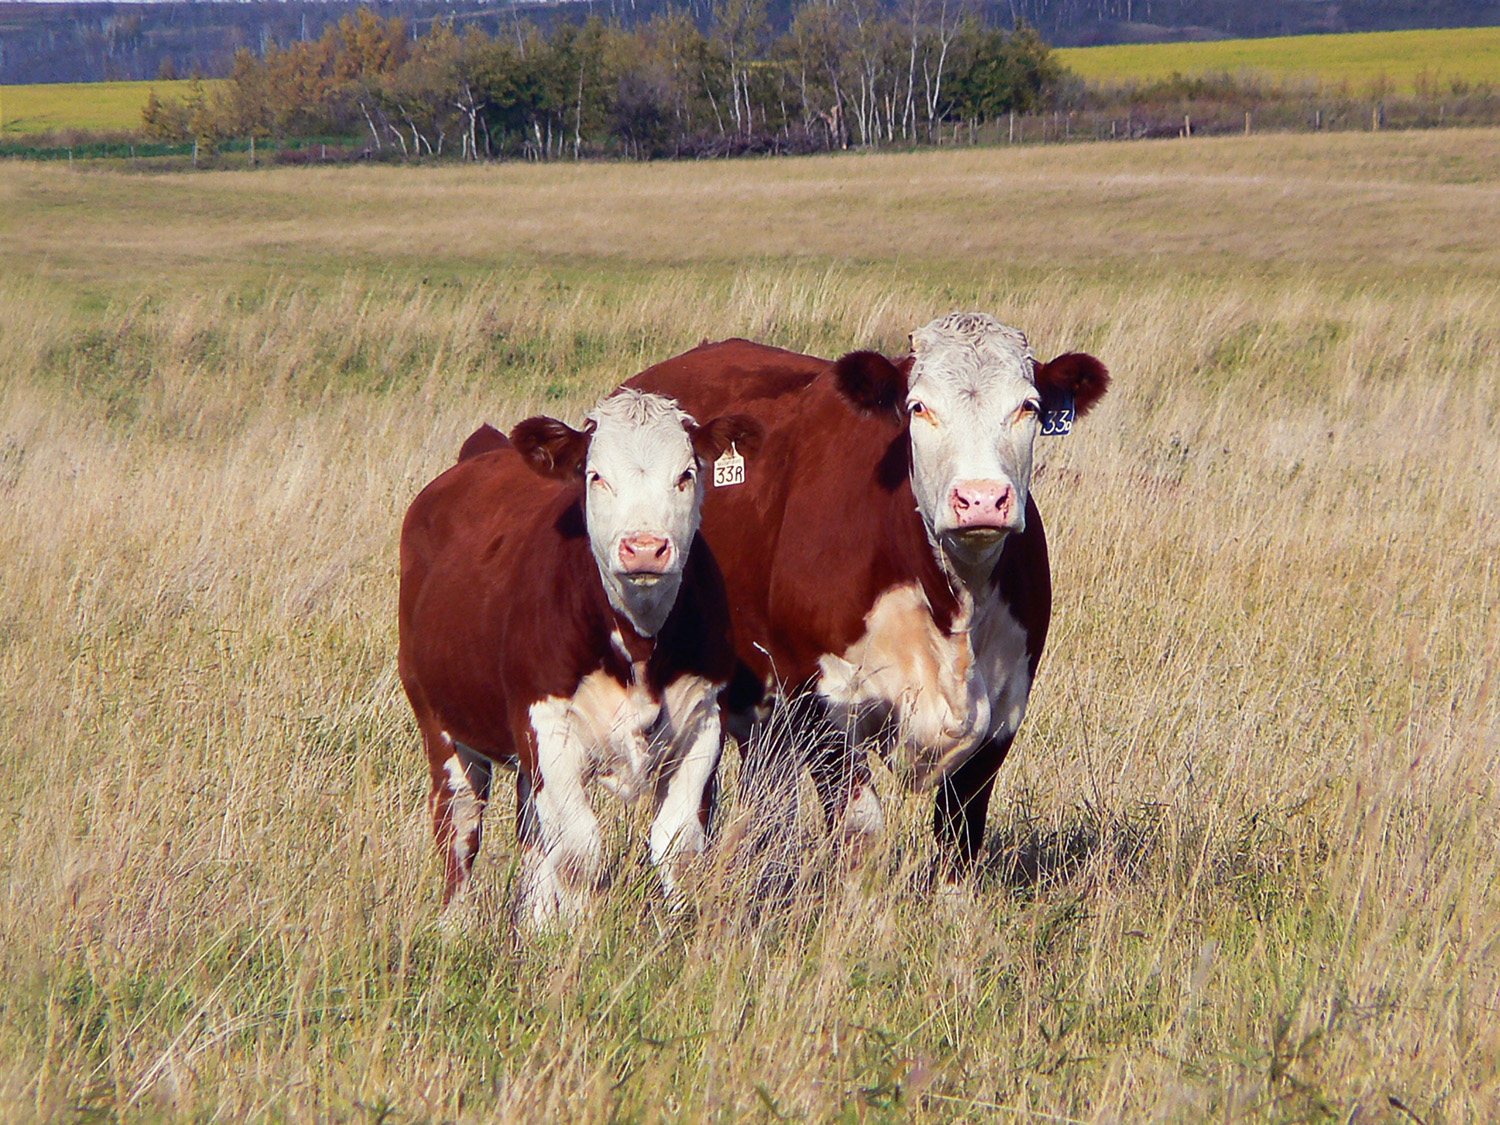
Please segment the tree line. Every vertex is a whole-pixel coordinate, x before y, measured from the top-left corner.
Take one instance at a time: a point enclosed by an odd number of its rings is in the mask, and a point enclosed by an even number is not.
[[[146,133],[157,138],[214,144],[235,139],[355,138],[373,154],[404,157],[559,159],[605,154],[638,158],[795,151],[935,142],[960,125],[968,128],[1038,107],[1063,75],[1047,44],[1029,24],[997,29],[952,0],[805,0],[780,34],[773,31],[764,0],[715,0],[703,22],[684,9],[661,11],[633,27],[596,17],[544,29],[520,18],[497,34],[440,20],[416,36],[403,19],[360,9],[326,28],[316,39],[237,52],[229,79],[210,93],[199,85],[183,100],[150,98],[142,116]]]

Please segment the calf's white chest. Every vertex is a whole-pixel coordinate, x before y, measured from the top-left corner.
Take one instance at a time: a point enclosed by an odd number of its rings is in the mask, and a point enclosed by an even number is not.
[[[662,714],[661,704],[644,685],[644,668],[638,665],[630,683],[624,684],[601,669],[584,677],[571,697],[550,697],[531,705],[530,720],[536,735],[540,769],[544,779],[565,773],[583,780],[594,779],[625,802],[632,801],[644,790],[653,761],[653,734]]]

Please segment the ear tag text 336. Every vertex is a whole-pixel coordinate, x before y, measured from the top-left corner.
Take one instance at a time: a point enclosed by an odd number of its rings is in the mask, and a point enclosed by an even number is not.
[[[715,461],[713,482],[715,487],[727,487],[744,483],[745,479],[745,465],[743,457],[738,452],[733,442],[730,447]]]
[[[1075,417],[1075,400],[1070,396],[1053,401],[1051,405],[1044,406],[1041,419],[1040,435],[1045,436],[1067,436],[1071,431]]]

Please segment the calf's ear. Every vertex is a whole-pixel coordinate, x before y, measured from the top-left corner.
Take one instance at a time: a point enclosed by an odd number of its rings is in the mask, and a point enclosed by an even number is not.
[[[907,388],[907,371],[879,353],[871,351],[855,351],[841,357],[834,365],[834,377],[841,394],[858,409],[864,412],[873,413],[897,408],[904,400]]]
[[[736,414],[717,417],[704,424],[690,427],[689,434],[696,456],[704,463],[711,464],[733,445],[737,452],[747,457],[753,457],[759,450],[764,434],[764,428],[758,420],[750,416]]]
[[[1044,409],[1049,409],[1067,399],[1072,398],[1076,416],[1083,416],[1104,395],[1110,383],[1110,377],[1104,364],[1093,356],[1083,353],[1065,353],[1044,364],[1037,364],[1035,371],[1035,383],[1042,397]]]
[[[582,431],[575,430],[560,421],[549,417],[541,416],[525,419],[511,430],[509,440],[532,470],[545,477],[560,480],[580,479],[583,475],[593,424],[588,422]]]

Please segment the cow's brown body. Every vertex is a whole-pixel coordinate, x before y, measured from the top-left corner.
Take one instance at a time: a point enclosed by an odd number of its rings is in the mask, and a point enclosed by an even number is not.
[[[658,703],[670,686],[688,676],[723,685],[734,667],[724,584],[711,552],[697,539],[686,561],[681,589],[665,625],[653,639],[640,636],[606,598],[585,530],[581,483],[539,477],[499,432],[486,427],[466,441],[462,460],[431,483],[412,503],[402,531],[399,671],[421,730],[432,776],[432,815],[446,867],[445,900],[464,884],[480,841],[480,816],[455,816],[453,801],[478,800],[480,815],[488,798],[492,763],[514,764],[518,771],[518,830],[523,846],[537,846],[531,807],[543,784],[530,712],[540,700],[571,700],[586,678],[601,675],[625,690],[640,685]],[[699,815],[706,827],[714,789],[709,785]],[[472,794],[454,777],[455,760],[461,763]]]
[[[1046,638],[1052,604],[1046,539],[1039,514],[1028,496],[1024,530],[1009,536],[993,570],[967,606],[938,558],[917,510],[909,474],[908,421],[899,410],[869,409],[851,399],[849,377],[833,362],[736,339],[703,346],[648,369],[626,385],[675,397],[699,417],[729,411],[755,416],[766,428],[761,454],[743,486],[710,489],[704,504],[702,529],[726,577],[741,668],[728,700],[742,717],[754,714],[767,683],[778,683],[791,694],[809,692],[820,671],[820,657],[846,652],[866,631],[867,617],[883,593],[915,583],[938,631],[962,630],[974,602],[990,601],[987,611],[1007,613],[1024,633],[1023,661],[1034,676]],[[980,845],[993,780],[1013,740],[1014,730],[984,740],[938,782],[934,827],[939,839],[960,864],[972,859]],[[836,821],[869,778],[863,756],[851,757],[846,739],[822,745],[811,763],[829,821]]]

